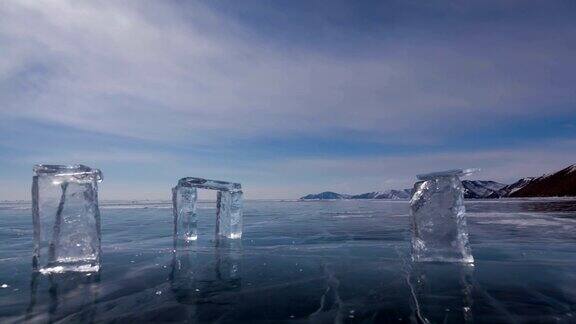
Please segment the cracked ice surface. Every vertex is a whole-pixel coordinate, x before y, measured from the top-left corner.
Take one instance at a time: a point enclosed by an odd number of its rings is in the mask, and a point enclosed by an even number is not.
[[[417,176],[421,180],[414,185],[414,193],[410,203],[413,235],[412,240],[412,252],[414,261],[430,261],[474,263],[469,244],[468,231],[465,215],[464,198],[464,190],[459,176],[472,173],[475,169],[453,170],[442,172],[438,172]]]
[[[103,224],[104,273],[53,273],[49,276],[32,275],[26,270],[30,264],[29,202],[0,202],[0,239],[1,282],[0,316],[3,322],[73,321],[78,318],[86,322],[146,322],[152,319],[158,322],[232,322],[241,319],[246,322],[324,322],[329,323],[358,322],[391,323],[396,322],[467,323],[471,314],[473,320],[496,323],[519,322],[575,322],[571,306],[576,304],[576,293],[574,289],[576,210],[575,199],[553,199],[466,201],[468,227],[479,239],[473,242],[476,267],[458,263],[410,262],[405,232],[408,201],[347,200],[323,202],[265,201],[244,201],[251,215],[246,218],[248,235],[241,240],[216,240],[199,238],[194,244],[180,245],[173,250],[173,241],[169,235],[174,223],[163,221],[172,214],[165,204],[147,201],[112,202]],[[199,233],[213,233],[214,227],[206,218],[215,216],[214,203],[198,202]],[[221,243],[241,244],[229,248]]]

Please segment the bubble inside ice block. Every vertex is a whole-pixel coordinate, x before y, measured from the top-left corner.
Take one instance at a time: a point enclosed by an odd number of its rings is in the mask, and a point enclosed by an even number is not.
[[[98,206],[98,193],[97,183],[103,179],[100,171],[83,165],[35,165],[34,170],[35,174],[32,187],[32,208],[34,231],[34,241],[33,268],[43,273],[73,271],[98,271],[100,267],[100,246],[101,242],[100,223],[100,216]]]
[[[414,261],[460,262],[473,263],[473,259],[469,245],[468,232],[465,215],[464,198],[464,189],[459,177],[474,172],[473,168],[465,170],[453,170],[442,172],[438,172],[417,176],[420,181],[415,184],[412,198],[410,203],[412,223],[412,256]]]
[[[187,177],[179,180],[178,184],[173,190],[174,231],[177,238],[182,238],[188,241],[197,239],[197,218],[196,213],[197,193],[197,189],[217,190],[217,205],[216,236],[229,238],[233,239],[242,237],[242,215],[243,192],[239,183],[235,183],[197,178]]]

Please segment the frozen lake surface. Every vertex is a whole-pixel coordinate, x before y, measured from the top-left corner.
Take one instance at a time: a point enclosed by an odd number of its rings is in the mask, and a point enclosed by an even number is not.
[[[110,202],[101,204],[103,264],[99,274],[74,274],[36,275],[31,272],[32,228],[29,203],[0,203],[0,322],[143,322],[147,321],[230,322],[389,322],[474,323],[576,322],[576,200],[502,200],[498,201],[467,201],[468,219],[472,252],[476,261],[473,267],[454,264],[414,264],[410,261],[408,201],[245,202],[243,239],[233,243],[214,241],[215,203],[201,203],[199,211],[199,239],[194,243],[173,249],[171,205],[167,202]]]

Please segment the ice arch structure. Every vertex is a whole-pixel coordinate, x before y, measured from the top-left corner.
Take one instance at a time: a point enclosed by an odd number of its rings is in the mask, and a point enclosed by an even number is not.
[[[172,189],[172,193],[174,221],[174,234],[176,238],[191,241],[197,240],[198,236],[197,225],[198,218],[196,212],[198,196],[198,189],[217,190],[217,203],[216,226],[215,233],[217,237],[223,237],[231,239],[241,238],[242,232],[242,222],[243,214],[242,210],[243,200],[243,195],[241,184],[229,182],[190,177],[179,179],[177,186]]]

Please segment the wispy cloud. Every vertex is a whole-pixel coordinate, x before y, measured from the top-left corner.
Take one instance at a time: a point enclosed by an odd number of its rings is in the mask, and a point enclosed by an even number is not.
[[[343,192],[404,186],[415,172],[458,166],[486,167],[483,177],[507,180],[553,168],[573,158],[565,147],[527,149],[529,141],[490,148],[483,138],[514,123],[516,137],[539,132],[537,121],[555,118],[573,125],[576,81],[576,18],[556,2],[431,3],[427,5],[391,2],[379,5],[379,10],[359,10],[364,4],[336,2],[308,11],[301,8],[276,8],[277,4],[254,7],[249,3],[230,3],[228,9],[211,2],[131,1],[5,0],[0,7],[0,162],[19,172],[0,171],[0,178],[8,179],[28,173],[30,162],[75,161],[104,165],[118,176],[118,189],[136,180],[121,175],[135,163],[154,178],[149,186],[171,183],[176,176],[191,174],[239,179],[252,184],[252,194],[263,197],[294,196],[298,192],[332,187]],[[325,141],[332,141],[331,150],[353,146],[371,147],[370,153],[343,148],[334,157],[322,150]],[[381,144],[403,146],[402,152],[382,148]],[[575,133],[565,126],[561,143]],[[451,143],[466,136],[467,140],[454,150]],[[305,148],[284,143],[313,143]],[[531,120],[530,129],[521,129],[525,120]],[[414,147],[430,146],[428,150],[409,150]],[[272,150],[268,141],[283,146]]]
[[[368,55],[329,53],[298,47],[288,52],[253,35],[250,30],[199,3],[189,4],[183,12],[174,2],[130,1],[126,2],[104,1],[78,3],[72,0],[33,1],[4,1],[1,7],[0,42],[6,51],[0,60],[2,115],[43,120],[101,132],[143,138],[204,141],[223,134],[239,136],[260,136],[264,134],[300,133],[321,134],[338,129],[348,129],[389,135],[440,136],[446,122],[461,122],[473,127],[496,119],[568,112],[576,101],[573,90],[575,48],[567,44],[576,42],[575,23],[562,21],[531,29],[529,21],[499,22],[432,38],[429,34],[407,28],[403,34],[391,33],[391,38],[376,39]],[[213,136],[202,136],[205,131]]]

